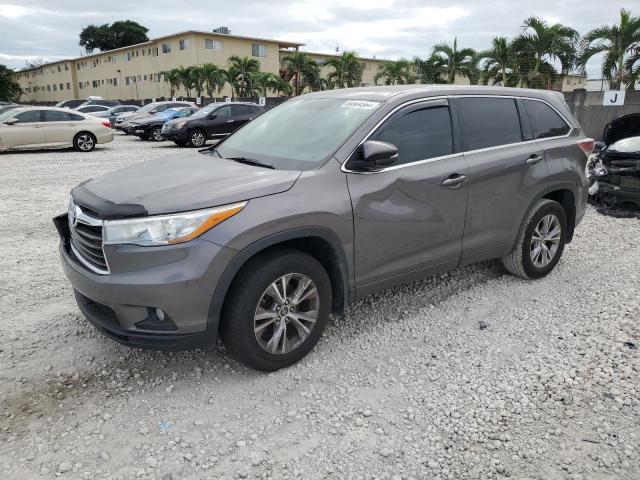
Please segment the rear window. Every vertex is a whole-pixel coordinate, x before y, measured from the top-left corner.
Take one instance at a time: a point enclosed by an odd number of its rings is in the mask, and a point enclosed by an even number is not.
[[[535,139],[545,138],[565,135],[570,132],[570,127],[555,110],[545,103],[533,100],[523,100],[526,109],[532,124]]]
[[[396,165],[409,163],[451,154],[453,150],[453,144],[449,109],[445,106],[429,107],[402,113],[392,118],[370,137],[370,139],[391,143],[397,147],[399,156]]]
[[[72,116],[69,112],[54,111],[45,111],[45,122],[72,121]],[[78,117],[76,114],[74,117]]]
[[[520,122],[515,100],[510,98],[473,98],[458,98],[457,105],[461,120],[462,140],[466,151],[516,143],[522,141],[522,136]]]

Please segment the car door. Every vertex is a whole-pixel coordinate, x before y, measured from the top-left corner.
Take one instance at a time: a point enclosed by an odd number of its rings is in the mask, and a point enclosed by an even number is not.
[[[207,119],[205,123],[205,127],[207,131],[208,136],[211,137],[226,135],[233,131],[233,127],[234,121],[232,117],[231,105],[223,105],[212,112]]]
[[[457,266],[460,261],[468,192],[468,169],[462,153],[458,153],[454,141],[455,126],[447,99],[420,102],[404,107],[394,113],[370,135],[369,139],[391,143],[398,148],[399,158],[393,165],[374,173],[361,173],[350,171],[347,164],[347,179],[354,214],[356,287],[372,291]],[[358,148],[351,159],[357,161]]]
[[[231,133],[242,126],[250,121],[253,117],[252,112],[249,106],[245,105],[231,105],[232,118],[233,122],[229,124],[232,129],[229,133]]]
[[[42,110],[29,110],[15,115],[16,123],[10,124],[5,123],[0,126],[0,142],[4,148],[36,148],[44,146],[45,140],[42,117]]]
[[[460,133],[465,158],[469,167],[469,201],[463,241],[463,265],[486,259],[500,257],[509,252],[513,246],[526,211],[533,200],[545,187],[548,171],[544,158],[544,152],[536,142],[531,140],[530,126],[525,119],[521,101],[514,98],[493,96],[457,97],[454,103],[460,123]]]
[[[46,143],[52,146],[57,146],[72,145],[72,141],[78,130],[78,126],[79,122],[83,121],[85,117],[69,112],[58,111],[52,110],[44,110],[44,131]]]

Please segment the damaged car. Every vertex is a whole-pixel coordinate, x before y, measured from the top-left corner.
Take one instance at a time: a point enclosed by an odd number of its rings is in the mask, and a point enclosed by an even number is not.
[[[588,165],[588,175],[590,179],[589,193],[593,201],[610,205],[628,203],[632,203],[640,208],[640,112],[619,117],[611,121],[605,128],[603,134],[603,142],[599,143],[599,147],[591,156]]]

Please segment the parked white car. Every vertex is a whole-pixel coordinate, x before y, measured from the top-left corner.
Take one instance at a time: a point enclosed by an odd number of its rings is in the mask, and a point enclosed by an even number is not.
[[[86,114],[61,108],[49,107],[21,107],[0,113],[0,151],[27,149],[74,148],[79,151],[87,152],[93,150],[97,144],[107,143],[113,141],[114,135],[109,121]]]

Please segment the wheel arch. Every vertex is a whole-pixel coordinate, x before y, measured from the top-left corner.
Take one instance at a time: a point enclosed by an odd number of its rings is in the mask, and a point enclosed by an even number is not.
[[[555,201],[562,206],[566,214],[568,231],[566,238],[566,243],[568,244],[572,241],[574,233],[576,220],[576,202],[574,193],[568,188],[558,188],[549,192],[542,197],[543,198]]]
[[[294,248],[310,255],[320,262],[326,270],[330,278],[332,287],[332,312],[339,314],[353,297],[354,291],[349,278],[347,259],[338,237],[334,232],[323,227],[304,227],[285,231],[260,239],[246,247],[237,254],[225,269],[216,286],[209,309],[207,329],[217,331],[223,306],[228,292],[233,282],[242,268],[252,259],[268,250],[284,247]]]

